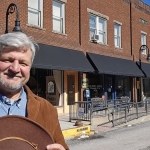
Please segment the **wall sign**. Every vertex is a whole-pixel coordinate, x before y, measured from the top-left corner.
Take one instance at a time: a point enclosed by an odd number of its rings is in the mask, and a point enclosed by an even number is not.
[[[82,81],[82,88],[88,88],[89,84],[89,80],[87,78],[83,78]]]

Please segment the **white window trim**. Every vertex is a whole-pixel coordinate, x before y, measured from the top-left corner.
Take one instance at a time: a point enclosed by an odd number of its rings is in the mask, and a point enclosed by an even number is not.
[[[28,21],[28,25],[33,26],[39,28],[37,27],[42,28],[43,28],[43,0],[40,0],[40,5],[41,17],[41,23],[40,21],[41,26],[36,26],[38,25],[30,24]],[[29,8],[29,5],[28,6]]]
[[[143,34],[147,35],[147,33],[143,31],[141,31],[141,34]]]
[[[67,36],[67,34],[63,33],[53,30],[52,33],[61,34],[59,35]]]
[[[142,38],[142,34],[145,35],[145,44],[142,44],[142,39],[141,40],[141,45],[146,45],[147,43],[146,44],[147,36],[146,38],[147,34],[147,33],[143,31],[141,31],[141,38]],[[146,55],[147,53],[146,49],[145,51],[141,52],[141,54]]]
[[[66,32],[65,29],[65,3],[67,3],[67,0],[52,0],[52,3],[54,1],[60,3],[62,3],[63,7],[63,11],[62,9],[63,13],[63,32],[55,31],[57,30],[52,30],[52,32],[66,35],[65,32]],[[53,9],[52,11],[52,18],[53,16]],[[53,6],[52,5],[52,7],[53,7]]]
[[[122,26],[122,23],[118,21],[114,20],[113,22]]]
[[[62,3],[67,3],[67,0],[55,0],[57,1],[64,2]]]
[[[42,30],[47,30],[44,28],[42,28],[38,26],[31,24],[26,24],[26,26],[37,29]]]
[[[41,8],[40,6],[41,12],[41,28],[43,28],[43,0],[40,0],[40,4]]]
[[[109,17],[100,13],[95,11],[88,8],[87,7],[87,11],[91,14],[95,14],[94,15],[98,16],[107,20],[109,20]]]
[[[117,21],[114,21],[114,26],[117,25],[119,26],[119,46],[116,46],[115,43],[115,34],[114,37],[114,42],[115,48],[117,48],[121,49],[122,45],[121,40],[121,25],[123,24]],[[114,29],[115,31],[115,28]]]

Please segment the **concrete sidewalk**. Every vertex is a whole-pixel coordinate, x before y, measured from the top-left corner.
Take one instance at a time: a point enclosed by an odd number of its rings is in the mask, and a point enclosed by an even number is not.
[[[106,132],[112,130],[114,130],[121,127],[126,126],[132,126],[134,124],[143,123],[141,122],[149,121],[150,119],[150,115],[144,116],[137,119],[135,119],[126,123],[120,124],[122,125],[118,125],[114,127],[113,127],[111,122],[107,123],[103,125],[97,126],[100,124],[108,121],[108,117],[107,116],[105,117],[93,118],[92,121],[92,125],[90,125],[90,122],[84,121],[82,121],[83,125],[84,126],[75,126],[75,124],[76,120],[69,122],[69,114],[59,114],[59,120],[61,129],[65,139],[72,138],[81,137],[83,134],[89,136],[95,134],[99,132]]]

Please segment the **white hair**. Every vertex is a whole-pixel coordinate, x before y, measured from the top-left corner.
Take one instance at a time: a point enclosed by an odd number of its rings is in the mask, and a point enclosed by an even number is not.
[[[14,48],[18,50],[25,50],[23,51],[31,50],[32,54],[32,62],[33,62],[35,55],[36,49],[38,49],[39,48],[37,43],[35,43],[32,39],[32,37],[29,37],[25,34],[21,32],[11,32],[13,33],[2,34],[0,37],[0,52],[7,48],[14,49]]]

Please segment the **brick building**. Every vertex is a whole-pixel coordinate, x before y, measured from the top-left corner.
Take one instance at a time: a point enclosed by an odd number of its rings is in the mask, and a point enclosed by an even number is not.
[[[105,97],[105,99],[115,99],[126,96],[130,97],[131,101],[138,101],[143,100],[143,97],[150,96],[150,86],[149,82],[150,73],[146,59],[150,45],[149,46],[150,38],[149,36],[150,32],[150,7],[141,1],[139,0],[110,0],[91,0],[29,0],[27,1],[19,0],[12,1],[18,6],[19,11],[19,15],[22,31],[29,36],[32,36],[39,45],[40,50],[38,50],[31,71],[31,77],[28,83],[32,91],[50,101],[53,105],[57,107],[59,113],[65,113],[69,112],[69,103],[75,101],[86,100],[84,92],[87,91],[87,97]],[[9,0],[2,0],[0,10],[1,10],[0,29],[1,34],[5,32],[6,11],[11,1]],[[11,33],[14,26],[14,22],[17,14],[14,12],[8,16],[8,29]],[[147,47],[142,52],[140,49],[141,45],[146,45]],[[141,64],[139,61],[141,58]]]

